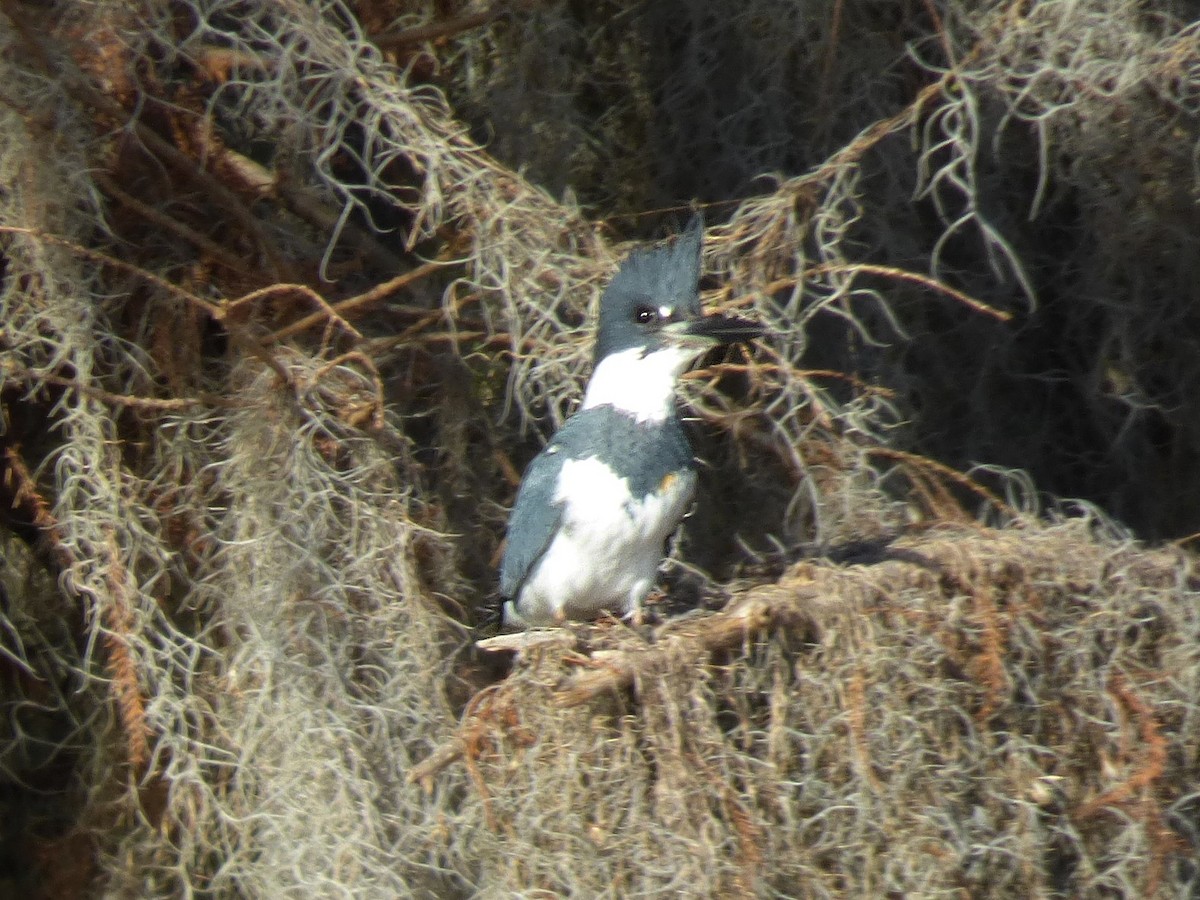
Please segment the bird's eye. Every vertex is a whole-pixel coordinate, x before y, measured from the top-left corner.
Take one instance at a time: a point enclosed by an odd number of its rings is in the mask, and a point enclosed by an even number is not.
[[[657,310],[650,306],[638,306],[635,312],[635,321],[640,324],[648,324],[654,322],[658,317]]]

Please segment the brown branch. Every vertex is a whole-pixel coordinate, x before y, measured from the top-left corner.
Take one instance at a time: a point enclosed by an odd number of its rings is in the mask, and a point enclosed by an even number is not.
[[[984,725],[1001,706],[1010,688],[1003,658],[1008,648],[1008,634],[1001,622],[993,587],[986,578],[975,578],[970,586],[970,594],[982,631],[981,647],[974,661],[974,674],[985,690],[982,705],[974,714],[978,722]]]
[[[392,294],[427,276],[445,265],[444,261],[433,261],[422,264],[411,270],[393,278],[357,296],[331,304],[322,301],[323,309],[310,314],[301,319],[278,330],[263,340],[264,344],[276,343],[334,317],[345,323],[344,316],[351,312],[360,311],[385,299]]]
[[[800,379],[810,379],[821,378],[842,381],[864,395],[875,396],[892,399],[896,396],[896,391],[882,386],[870,384],[852,374],[828,369],[803,369],[783,363],[764,362],[756,360],[746,363],[722,362],[689,370],[680,377],[684,380],[692,380],[705,379],[726,374],[745,374],[757,376],[763,373],[788,373]]]
[[[815,622],[801,597],[810,602],[814,609],[821,605],[821,598],[805,579],[798,583],[786,581],[748,591],[728,609],[695,621],[685,621],[664,626],[654,644],[649,644],[643,649],[604,654],[604,667],[580,672],[556,697],[558,704],[565,707],[578,706],[604,694],[629,688],[641,679],[662,670],[683,653],[706,659],[719,652],[740,647],[773,630],[793,629]]]
[[[1113,699],[1135,719],[1138,725],[1140,744],[1145,747],[1144,757],[1129,778],[1114,787],[1077,808],[1073,816],[1080,821],[1094,816],[1107,807],[1117,807],[1133,798],[1135,794],[1150,787],[1161,778],[1165,770],[1167,754],[1167,742],[1157,724],[1153,711],[1125,682],[1119,673],[1112,676],[1109,687],[1109,692]]]
[[[346,320],[340,316],[318,292],[304,284],[281,283],[267,286],[226,302],[226,314],[241,313],[240,306],[251,306],[264,298],[293,293],[311,301],[319,310],[306,318],[322,324],[326,325],[322,340],[328,341],[331,335],[333,325],[338,324],[355,339],[361,341],[363,335]],[[263,347],[268,347],[273,339],[269,336],[260,341]]]
[[[656,672],[665,671],[685,653],[706,660],[719,651],[736,649],[772,631],[816,629],[829,615],[866,606],[869,598],[875,597],[882,589],[860,576],[856,578],[837,570],[818,570],[806,564],[795,568],[778,582],[744,591],[726,610],[700,618],[671,621],[658,628],[654,643],[637,650],[599,651],[592,656],[599,665],[589,667],[572,678],[556,695],[557,704],[564,707],[580,706],[599,696],[626,689]],[[479,648],[491,651],[540,651],[578,657],[579,638],[568,629],[537,629],[480,641]],[[440,771],[462,759],[467,750],[466,715],[457,735],[410,771],[407,781],[428,784]],[[886,563],[876,568],[904,566],[907,571],[876,580],[882,582],[911,581],[913,571],[924,570],[909,563]],[[847,596],[859,594],[858,603],[846,604]]]
[[[71,389],[112,406],[132,408],[147,411],[175,411],[200,406],[236,406],[233,402],[225,398],[213,395],[179,398],[158,398],[116,394],[67,378],[47,373],[38,373],[16,367],[0,365],[0,370],[8,377],[35,385],[44,383]]]
[[[111,601],[99,610],[106,629],[102,638],[105,654],[105,667],[111,680],[111,689],[126,743],[126,758],[139,781],[145,774],[150,758],[151,731],[146,721],[145,702],[138,677],[137,665],[130,651],[131,638],[135,625],[127,584],[126,570],[120,559],[115,533],[109,528],[106,541],[104,567]],[[4,477],[13,490],[14,502],[22,505],[49,545],[50,553],[60,571],[67,571],[78,565],[78,557],[64,542],[61,527],[28,468],[17,446],[8,446],[3,452],[7,465]]]
[[[491,23],[504,13],[498,6],[481,12],[407,28],[391,30],[371,35],[369,39],[382,49],[400,49],[453,36]]]
[[[134,276],[161,289],[168,294],[181,298],[210,317],[219,321],[225,317],[221,305],[210,302],[187,290],[139,266],[116,258],[108,254],[82,246],[64,237],[35,228],[16,226],[0,225],[0,233],[25,235],[40,241],[62,247],[79,257]]]
[[[167,166],[191,182],[231,216],[258,246],[274,280],[285,280],[291,267],[263,233],[261,223],[236,194],[199,162],[161,136],[144,122],[132,121],[130,125],[137,136]],[[128,114],[121,106],[88,84],[67,81],[67,85],[80,100],[96,105],[118,118],[127,118]]]
[[[245,275],[250,273],[243,261],[209,238],[171,216],[141,201],[124,191],[111,177],[101,172],[94,176],[96,183],[109,195],[150,222],[176,234],[220,264],[233,271]]]
[[[318,233],[337,233],[350,244],[357,253],[381,271],[393,271],[401,265],[401,259],[380,241],[366,228],[343,218],[343,213],[316,196],[314,189],[276,174],[273,193],[286,208],[314,227]]]
[[[32,523],[48,542],[50,551],[56,565],[64,571],[75,558],[62,542],[59,527],[48,503],[42,495],[23,457],[19,446],[14,444],[4,448],[4,457],[7,464],[4,476],[5,484],[12,489],[14,507],[20,506],[26,511]]]
[[[1128,779],[1078,807],[1073,814],[1075,821],[1081,821],[1093,817],[1108,809],[1127,807],[1144,827],[1151,850],[1142,896],[1155,897],[1160,888],[1168,857],[1175,852],[1186,851],[1188,844],[1166,820],[1161,803],[1154,789],[1165,773],[1168,759],[1168,743],[1160,728],[1153,710],[1127,683],[1119,672],[1111,677],[1108,689],[1111,697],[1136,722],[1138,731],[1137,744],[1145,750]]]
[[[367,403],[341,410],[341,418],[352,427],[359,428],[365,421],[369,420],[373,429],[381,431],[385,424],[384,391],[382,380],[377,367],[369,357],[360,351],[353,350],[329,360],[310,376],[313,384],[321,380],[326,374],[344,363],[352,361],[358,362],[367,372],[372,384],[371,399]]]
[[[427,795],[432,794],[434,779],[442,770],[463,758],[465,749],[461,736],[457,735],[453,739],[435,750],[432,754],[410,769],[406,776],[406,782],[410,784],[419,783]]]
[[[847,725],[851,744],[860,773],[876,792],[881,793],[884,786],[871,761],[869,737],[867,722],[866,677],[862,664],[854,668],[849,682],[846,686]]]
[[[840,42],[840,36],[844,10],[844,0],[835,0],[831,16],[828,38],[826,42],[824,57],[821,67],[818,95],[821,99],[820,120],[828,121],[828,100],[836,95],[831,85],[833,70]]]
[[[995,308],[933,277],[895,267],[865,263],[829,263],[806,268],[803,272],[803,278],[812,278],[820,275],[845,273],[852,275],[863,274],[874,275],[915,284],[954,299],[971,309],[1002,322],[1009,322],[1013,314]],[[760,293],[770,295],[788,288],[796,288],[802,276],[792,275],[772,281],[762,287]]]
[[[452,344],[457,347],[461,342],[471,341],[477,342],[477,346],[494,346],[504,350],[510,349],[511,336],[504,332],[494,333],[483,330],[465,330],[450,332],[430,332],[413,336],[405,334],[365,341],[362,346],[363,351],[375,356],[405,345],[423,345]],[[541,346],[535,340],[526,339],[521,342],[521,347],[529,352],[537,352]]]
[[[84,247],[62,237],[34,228],[0,225],[0,233],[20,234],[63,247],[82,258],[89,259],[132,275],[158,287],[170,294],[182,298],[225,327],[233,344],[258,359],[274,371],[284,384],[294,386],[291,377],[283,365],[253,338],[235,321],[230,320],[231,307],[227,300],[214,304],[140,267],[115,258],[107,254]]]
[[[1006,322],[1012,320],[1012,314],[1006,311],[998,310],[935,278],[896,267],[863,263],[846,263],[844,264],[823,264],[806,269],[804,274],[809,277],[822,274],[848,273],[852,275],[861,273],[875,275],[916,284],[936,292],[944,294],[956,300],[977,312],[984,314],[1002,322]],[[779,282],[768,286],[765,291],[787,286],[794,279],[784,279]]]
[[[970,584],[956,577],[953,587],[938,585],[942,575],[962,571],[964,540],[987,542],[977,549],[976,575],[985,581],[998,572],[1011,569],[1027,580],[1068,578],[1072,563],[1054,551],[1038,552],[1017,528],[1006,532],[969,526],[942,527],[897,540],[880,552],[886,554],[883,562],[839,568],[830,564],[800,563],[776,582],[739,593],[725,610],[700,617],[679,619],[659,625],[652,642],[633,650],[601,651],[604,668],[584,670],[569,680],[556,696],[561,706],[576,706],[609,692],[627,689],[648,675],[665,670],[685,652],[700,661],[710,659],[715,654],[739,648],[774,632],[822,631],[839,617],[854,615],[879,606],[895,606],[889,599],[914,587],[923,591],[970,590]],[[985,689],[991,673],[983,671]]]
[[[103,606],[102,617],[106,628],[102,638],[106,651],[106,666],[111,679],[111,689],[125,738],[127,760],[139,780],[144,775],[150,759],[151,732],[146,717],[145,702],[138,676],[138,667],[131,650],[136,625],[129,594],[126,569],[120,560],[120,553],[114,529],[109,528],[106,542],[105,579],[110,593],[109,602]]]

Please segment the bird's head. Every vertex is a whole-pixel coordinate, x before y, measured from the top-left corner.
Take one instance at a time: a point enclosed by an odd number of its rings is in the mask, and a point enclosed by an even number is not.
[[[595,359],[597,366],[606,356],[635,348],[649,353],[668,348],[691,351],[691,359],[716,345],[752,339],[762,333],[762,327],[746,320],[718,314],[707,316],[702,314],[698,289],[701,272],[702,219],[696,215],[674,244],[635,251],[625,260],[605,291],[601,301]]]
[[[636,414],[639,419],[659,417],[658,409],[668,410],[676,379],[704,352],[718,345],[750,340],[764,333],[762,327],[748,320],[720,314],[702,315],[699,293],[703,223],[698,215],[673,244],[635,251],[624,261],[601,298],[594,371],[585,400],[585,407],[607,403]]]

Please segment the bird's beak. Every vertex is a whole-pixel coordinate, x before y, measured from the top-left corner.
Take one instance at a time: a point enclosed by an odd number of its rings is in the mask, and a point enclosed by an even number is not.
[[[751,340],[762,335],[765,330],[762,326],[749,320],[721,314],[714,314],[668,324],[661,332],[673,343],[683,346],[691,346],[699,349]]]

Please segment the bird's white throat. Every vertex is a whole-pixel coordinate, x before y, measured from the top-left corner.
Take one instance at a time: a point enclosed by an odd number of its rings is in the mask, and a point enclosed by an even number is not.
[[[663,422],[674,412],[675,389],[678,378],[691,364],[700,352],[694,348],[668,346],[648,353],[637,347],[610,354],[600,361],[593,373],[587,387],[582,406],[583,410],[608,404],[632,416],[639,422]]]

